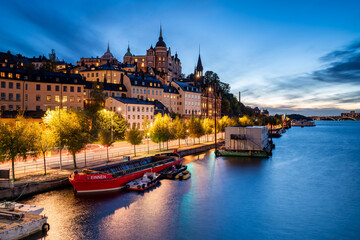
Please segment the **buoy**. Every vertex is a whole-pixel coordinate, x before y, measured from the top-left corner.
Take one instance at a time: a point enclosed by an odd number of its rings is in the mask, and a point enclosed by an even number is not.
[[[45,232],[49,231],[50,229],[50,225],[48,223],[44,223],[42,227],[42,231]]]

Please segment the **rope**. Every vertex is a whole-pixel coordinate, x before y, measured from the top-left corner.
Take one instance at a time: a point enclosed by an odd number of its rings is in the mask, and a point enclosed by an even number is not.
[[[33,184],[49,184],[49,182],[29,182],[25,184],[23,189],[21,193],[16,199],[11,201],[11,202],[15,202],[21,198],[27,186]],[[68,180],[68,178],[64,178],[64,179],[58,181],[50,182],[53,183],[58,183]]]

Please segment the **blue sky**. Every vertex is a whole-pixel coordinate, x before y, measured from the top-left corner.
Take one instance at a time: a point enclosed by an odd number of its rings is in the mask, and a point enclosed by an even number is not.
[[[296,112],[308,115],[337,115],[341,112],[353,110],[360,111],[360,1],[354,1],[227,1],[80,1],[4,1],[0,2],[1,13],[0,18],[0,51],[9,51],[29,56],[47,55],[53,47],[59,58],[74,63],[81,57],[100,56],[106,51],[108,40],[113,54],[121,61],[129,41],[132,54],[143,55],[151,44],[155,45],[158,37],[160,21],[163,27],[164,40],[173,52],[177,51],[186,75],[192,72],[197,60],[199,44],[204,68],[218,73],[222,81],[229,83],[233,92],[237,95],[241,90],[242,100],[246,105],[269,109],[271,114]]]

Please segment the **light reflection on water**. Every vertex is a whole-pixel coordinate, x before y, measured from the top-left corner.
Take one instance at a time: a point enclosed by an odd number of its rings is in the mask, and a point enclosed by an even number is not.
[[[195,156],[187,156],[184,160],[192,174],[191,179],[184,181],[164,180],[155,188],[143,193],[120,191],[103,194],[81,195],[74,195],[71,188],[45,193],[29,198],[25,202],[45,207],[44,213],[48,216],[51,229],[45,239],[356,239],[360,234],[360,165],[358,154],[360,147],[360,122],[348,122],[340,123],[318,122],[316,128],[292,128],[279,139],[275,140],[276,148],[272,157],[268,159],[234,158],[215,158],[212,151]],[[30,239],[41,238],[37,236]]]

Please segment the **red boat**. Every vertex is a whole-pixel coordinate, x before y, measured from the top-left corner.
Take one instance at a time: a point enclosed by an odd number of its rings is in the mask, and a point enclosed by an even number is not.
[[[159,172],[176,164],[181,164],[181,159],[179,154],[175,153],[166,153],[168,154],[163,154],[136,160],[101,167],[94,170],[89,170],[85,169],[79,173],[76,171],[70,175],[69,180],[73,186],[75,191],[79,193],[94,192],[117,190],[125,187],[127,183],[139,178],[143,176],[147,172]]]

